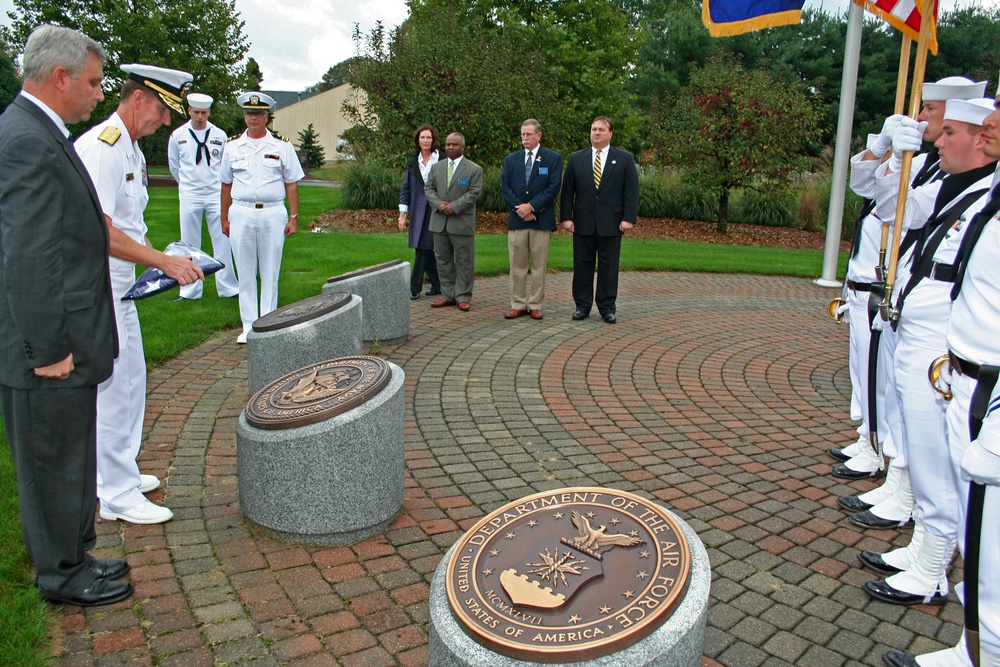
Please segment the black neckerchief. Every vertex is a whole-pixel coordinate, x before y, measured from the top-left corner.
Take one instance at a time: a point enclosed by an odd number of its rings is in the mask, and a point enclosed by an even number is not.
[[[210,165],[211,161],[210,154],[207,146],[207,142],[211,128],[206,128],[205,134],[203,140],[199,141],[193,129],[189,127],[189,132],[197,145],[196,150],[196,164],[200,164],[202,156],[202,151],[204,151],[207,166]]]

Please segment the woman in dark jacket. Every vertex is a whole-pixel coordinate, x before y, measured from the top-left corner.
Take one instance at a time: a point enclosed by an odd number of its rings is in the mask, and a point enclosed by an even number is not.
[[[423,125],[414,132],[414,140],[416,153],[406,168],[400,196],[398,224],[400,231],[405,231],[409,220],[409,247],[415,248],[415,259],[413,264],[410,283],[411,299],[419,299],[425,273],[431,286],[426,295],[441,294],[439,277],[434,253],[433,236],[429,228],[431,212],[425,195],[424,184],[428,177],[431,166],[439,160],[438,138],[431,125]]]

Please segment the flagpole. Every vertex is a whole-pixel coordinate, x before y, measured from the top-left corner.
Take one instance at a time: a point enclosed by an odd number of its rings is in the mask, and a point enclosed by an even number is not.
[[[903,114],[905,109],[906,85],[907,81],[912,40],[908,35],[904,34],[902,38],[894,110],[894,114]],[[882,227],[878,265],[881,269],[883,277],[886,265],[886,255],[889,233],[889,226],[886,222]]]
[[[899,317],[891,305],[891,300],[897,269],[905,208],[909,190],[910,174],[913,155],[913,151],[905,151],[903,157],[891,248],[889,257],[883,302],[879,306],[880,313],[884,321],[892,321]],[[917,51],[911,92],[909,116],[914,119],[920,114],[922,86],[925,74],[929,42],[935,19],[934,10],[934,0],[924,0],[917,46]]]
[[[841,288],[843,283],[837,280],[837,272],[840,250],[840,241],[850,150],[863,21],[863,8],[852,2],[849,7],[837,131],[833,168],[831,176],[831,192],[829,205],[822,274],[815,282],[818,286]]]

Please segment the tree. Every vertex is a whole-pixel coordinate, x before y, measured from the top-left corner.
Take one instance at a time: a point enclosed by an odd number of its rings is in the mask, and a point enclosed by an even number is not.
[[[261,91],[263,86],[264,77],[261,69],[257,61],[252,57],[247,59],[246,72],[246,90],[251,91]]]
[[[13,23],[2,29],[2,35],[14,49],[21,51],[32,28],[44,22],[76,28],[96,40],[108,51],[109,59],[105,67],[106,99],[97,107],[88,123],[71,129],[76,135],[110,115],[118,103],[118,91],[123,80],[119,64],[137,62],[189,71],[194,77],[194,90],[212,95],[216,100],[213,110],[213,122],[231,132],[240,127],[241,115],[235,103],[235,92],[247,87],[246,67],[242,63],[249,46],[234,0],[191,0],[184,2],[170,2],[166,0],[125,0],[121,2],[86,2],[82,0],[13,0],[14,10],[8,13]],[[165,149],[169,128],[141,141],[148,161],[165,163]]]
[[[717,222],[719,232],[727,231],[728,206],[731,190],[738,188],[772,192],[785,188],[796,175],[807,167],[806,149],[817,137],[819,116],[815,103],[797,88],[788,86],[765,71],[744,69],[736,57],[718,53],[708,59],[704,67],[692,69],[689,84],[680,90],[670,106],[654,108],[651,114],[655,131],[654,153],[662,163],[682,168],[686,177],[717,196],[719,205]]]
[[[318,140],[319,134],[314,131],[313,123],[310,123],[306,128],[300,131],[298,135],[299,141],[297,145],[300,155],[300,159],[306,168],[315,168],[322,167],[325,162],[325,152]]]
[[[337,87],[347,82],[349,77],[350,69],[363,59],[359,56],[353,56],[329,68],[322,78],[321,81],[307,88],[305,92],[323,92]]]
[[[0,113],[10,104],[20,91],[21,83],[20,77],[14,63],[14,59],[4,40],[0,39]]]

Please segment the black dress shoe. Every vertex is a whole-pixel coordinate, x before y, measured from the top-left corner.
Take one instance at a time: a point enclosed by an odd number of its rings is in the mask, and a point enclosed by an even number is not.
[[[847,462],[851,457],[845,454],[844,453],[842,448],[832,448],[827,452],[831,457],[839,462]]]
[[[572,314],[572,319],[577,321],[585,319],[589,317],[589,313],[585,312],[582,310],[577,310]]]
[[[889,667],[918,667],[916,660],[916,655],[893,650],[886,653],[883,657],[883,662]]]
[[[856,525],[870,529],[888,529],[899,528],[912,522],[912,518],[909,518],[905,521],[901,522],[897,520],[886,519],[876,516],[869,509],[850,515],[849,520]]]
[[[877,470],[870,472],[862,471],[858,471],[851,469],[845,465],[836,467],[832,470],[832,474],[837,477],[845,479],[854,480],[864,479],[872,477],[877,477],[881,475],[881,471]]]
[[[111,604],[128,598],[133,592],[132,583],[110,579],[98,578],[82,592],[75,596],[64,596],[57,593],[43,590],[41,591],[43,598],[50,602],[64,604],[69,604],[86,607]]]
[[[944,605],[947,601],[948,596],[935,592],[928,602],[924,603],[924,596],[905,592],[894,588],[884,580],[864,582],[863,589],[872,597],[878,600],[892,604],[901,605],[917,605],[921,604]]]
[[[440,289],[431,288],[424,293],[428,296],[432,296],[439,295],[442,293]]]
[[[96,574],[99,579],[117,579],[129,572],[130,567],[126,560],[122,559],[93,559],[88,564],[91,570]]]
[[[410,297],[411,300],[416,300],[420,298],[420,293],[418,292],[411,292]]]
[[[861,512],[870,509],[873,505],[860,500],[858,496],[844,496],[838,498],[838,505],[843,509],[853,512]]]
[[[612,313],[608,313],[602,315],[603,320],[608,324],[612,324],[616,323],[616,314]]]
[[[902,570],[885,562],[880,553],[866,550],[858,553],[858,558],[864,567],[884,576],[889,576],[901,572]]]

